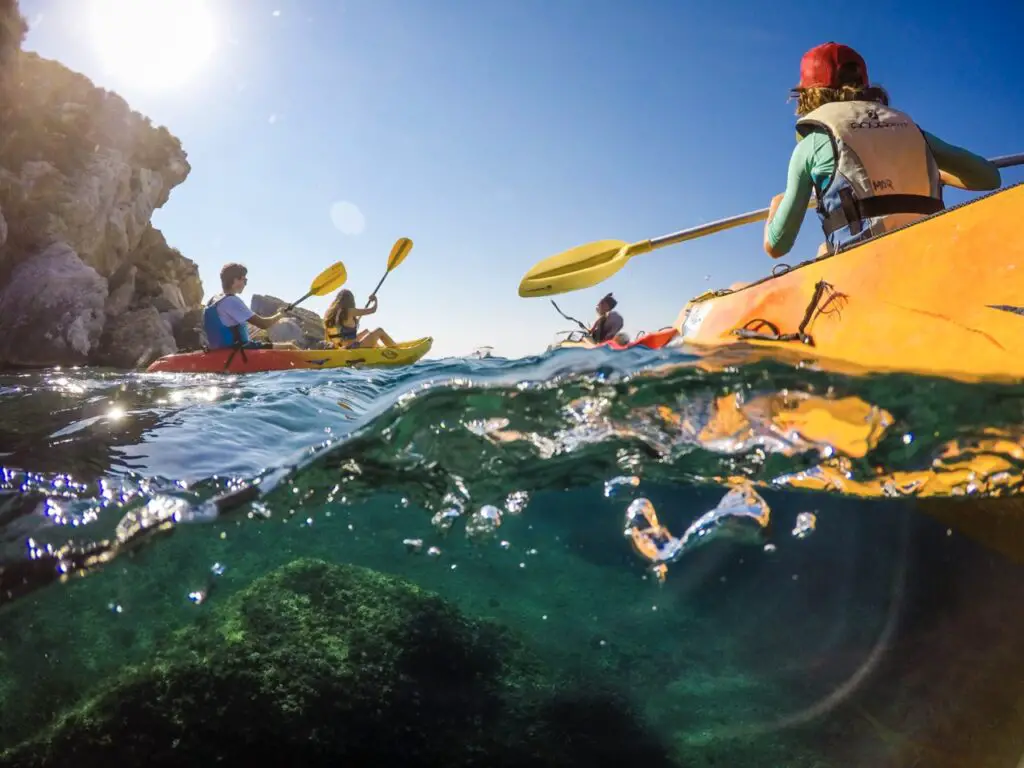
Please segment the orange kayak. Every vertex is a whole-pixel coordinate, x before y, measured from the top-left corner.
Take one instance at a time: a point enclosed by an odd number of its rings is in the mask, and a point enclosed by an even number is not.
[[[944,211],[831,256],[804,262],[778,274],[732,290],[710,291],[687,302],[674,325],[680,336],[674,343],[712,350],[742,343],[773,350],[832,370],[906,372],[968,380],[1019,380],[1024,377],[1024,238],[1017,219],[1024,214],[1024,184],[1015,185]]]
[[[325,369],[329,368],[409,365],[421,359],[431,348],[433,340],[430,336],[412,341],[402,342],[393,347],[317,350],[287,350],[271,349],[236,351],[227,349],[204,352],[193,352],[173,354],[158,359],[148,367],[147,372],[187,372],[194,373],[207,372],[250,373],[300,369]]]

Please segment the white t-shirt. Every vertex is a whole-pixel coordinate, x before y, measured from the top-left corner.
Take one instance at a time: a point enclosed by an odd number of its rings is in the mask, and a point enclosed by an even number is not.
[[[218,315],[222,323],[227,326],[231,326],[243,324],[254,314],[240,297],[236,295],[229,295],[220,301],[216,307]]]

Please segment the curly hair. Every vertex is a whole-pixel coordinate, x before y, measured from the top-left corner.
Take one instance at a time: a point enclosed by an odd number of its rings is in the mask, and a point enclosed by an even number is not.
[[[792,89],[790,98],[795,98],[797,102],[796,112],[797,116],[803,116],[828,103],[846,101],[869,101],[889,106],[888,92],[880,86],[845,84],[837,88],[823,87],[797,88]]]

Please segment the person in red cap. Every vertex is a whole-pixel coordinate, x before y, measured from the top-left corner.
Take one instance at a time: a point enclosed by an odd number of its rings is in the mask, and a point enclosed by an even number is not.
[[[825,238],[819,256],[863,241],[943,209],[941,183],[971,190],[991,190],[1001,186],[1000,170],[984,158],[945,142],[918,127],[908,115],[891,107],[885,89],[870,84],[866,62],[853,48],[831,41],[807,51],[801,60],[799,85],[791,91],[797,102],[797,145],[790,158],[786,191],[772,199],[764,236],[764,248],[775,259],[789,252],[799,231],[813,190]]]

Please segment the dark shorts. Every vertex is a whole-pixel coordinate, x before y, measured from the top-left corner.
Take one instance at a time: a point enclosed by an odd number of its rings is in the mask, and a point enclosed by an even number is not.
[[[268,341],[251,341],[246,343],[243,348],[247,350],[273,349],[273,343]]]

